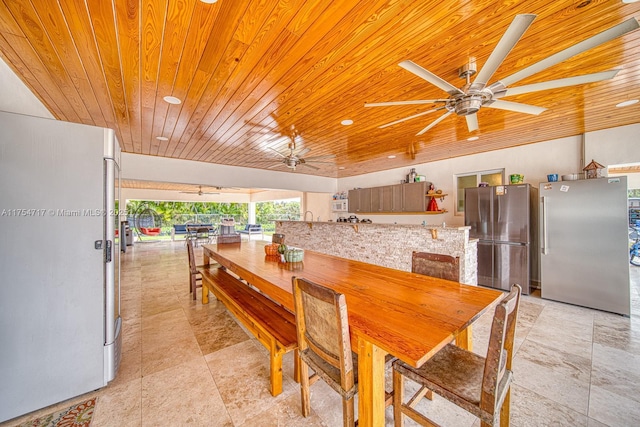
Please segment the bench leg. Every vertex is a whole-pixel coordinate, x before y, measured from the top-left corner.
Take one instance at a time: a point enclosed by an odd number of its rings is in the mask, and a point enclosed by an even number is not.
[[[209,289],[203,277],[202,284],[202,304],[208,304],[209,302]]]
[[[271,393],[274,397],[278,395],[282,392],[282,376],[282,360],[283,352],[272,348],[270,352],[270,373]]]

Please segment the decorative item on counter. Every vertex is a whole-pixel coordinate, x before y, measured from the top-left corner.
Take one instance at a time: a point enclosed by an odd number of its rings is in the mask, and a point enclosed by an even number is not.
[[[271,262],[280,262],[281,260],[281,255],[277,254],[273,255],[265,255],[265,260]]]
[[[417,175],[415,181],[416,182],[426,182],[426,176],[424,175]]]
[[[520,174],[514,174],[510,175],[510,183],[513,184],[522,184],[524,181],[524,175]]]
[[[584,170],[582,171],[586,172],[586,178],[589,179],[598,178],[602,177],[602,173],[601,172],[604,167],[604,166],[598,163],[594,160],[592,158],[592,161],[582,169]]]
[[[435,188],[434,184],[430,184],[429,189],[428,188],[427,194],[436,194]]]
[[[547,176],[548,182],[557,182],[558,180],[558,174],[548,174]]]

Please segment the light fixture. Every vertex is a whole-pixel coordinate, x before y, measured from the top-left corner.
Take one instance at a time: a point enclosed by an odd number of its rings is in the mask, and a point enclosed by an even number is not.
[[[622,0],[622,3],[634,3],[640,0]]]
[[[386,158],[390,159],[394,159],[397,157],[394,155],[390,155]]]
[[[200,0],[201,2],[209,4],[212,4],[217,2],[217,0]]]
[[[477,136],[473,136],[468,138],[467,137],[467,141],[474,141],[479,139],[479,137]]]
[[[349,119],[346,119],[341,121],[341,124],[345,126],[348,126],[353,124],[353,120]]]
[[[162,141],[166,141],[170,138],[163,136],[157,136],[156,139]]]
[[[173,104],[179,104],[182,102],[179,98],[171,96],[166,96],[162,99],[168,103]]]
[[[632,105],[637,103],[640,101],[637,99],[632,99],[634,100],[629,100],[616,104],[616,107],[621,108],[619,107],[624,107]]]
[[[338,167],[339,170],[343,170],[346,168],[343,166]]]

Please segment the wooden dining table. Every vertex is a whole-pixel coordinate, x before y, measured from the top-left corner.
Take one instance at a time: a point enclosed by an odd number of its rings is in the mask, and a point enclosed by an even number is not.
[[[278,257],[265,255],[264,242],[250,241],[240,243],[203,245],[204,265],[214,260],[293,312],[292,279],[296,275],[344,294],[346,298],[352,348],[358,355],[359,426],[385,426],[385,356],[390,354],[414,367],[420,366],[442,348],[457,338],[458,345],[469,349],[471,336],[463,332],[484,313],[496,305],[504,295],[501,291],[473,286],[347,259],[308,250],[304,251],[304,260],[299,263],[285,263],[278,261]],[[204,303],[208,296],[203,294]]]

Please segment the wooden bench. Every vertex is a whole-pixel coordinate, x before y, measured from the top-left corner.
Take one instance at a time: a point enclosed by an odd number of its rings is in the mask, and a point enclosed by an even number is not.
[[[210,268],[201,268],[203,291],[203,304],[208,303],[208,291],[212,292],[243,325],[270,351],[270,379],[271,395],[276,396],[282,392],[282,356],[293,349],[296,353],[294,357],[294,378],[299,383],[299,375],[297,351],[297,339],[295,315],[247,285],[221,268],[212,267]]]

